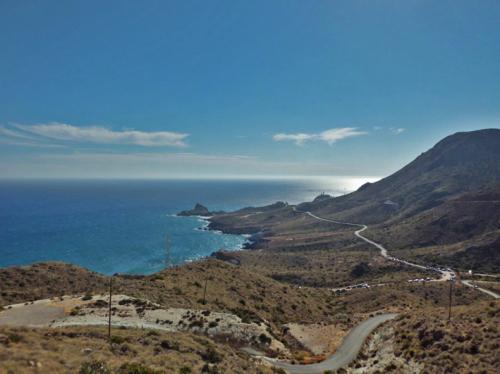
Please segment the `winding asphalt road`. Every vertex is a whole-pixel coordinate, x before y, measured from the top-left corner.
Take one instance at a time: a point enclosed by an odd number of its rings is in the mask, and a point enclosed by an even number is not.
[[[270,363],[274,366],[282,368],[291,374],[321,374],[329,370],[334,371],[346,366],[356,358],[364,342],[371,332],[383,323],[396,317],[398,314],[383,314],[364,321],[351,330],[335,353],[324,361],[315,364],[303,365],[293,364],[263,356],[259,356]],[[367,229],[367,225],[338,221],[317,216],[308,211],[300,211],[293,207],[293,211],[306,214],[315,219],[322,221],[331,222],[337,224],[359,227],[354,233],[357,237],[379,249],[382,256],[389,260],[405,264],[409,266],[425,270],[435,271],[441,274],[439,281],[449,281],[455,279],[455,274],[453,270],[449,269],[441,269],[417,264],[388,255],[387,249],[380,244],[373,241],[360,234]],[[477,289],[498,299],[500,296],[493,292],[482,288]],[[470,287],[475,287],[468,281],[465,280],[461,282]]]
[[[359,238],[368,243],[374,246],[380,250],[380,254],[385,258],[389,260],[401,263],[406,265],[424,270],[436,271],[442,275],[439,281],[447,281],[451,280],[455,277],[455,273],[451,270],[447,269],[443,270],[422,265],[417,264],[401,259],[396,258],[392,256],[388,255],[387,249],[380,244],[373,241],[363,236],[361,233],[369,227],[367,225],[344,222],[329,219],[317,216],[312,213],[308,211],[303,211],[297,210],[294,206],[294,211],[306,214],[315,219],[322,221],[331,222],[336,224],[347,225],[351,226],[360,227],[360,229],[356,230],[354,234]]]
[[[455,272],[449,268],[443,269],[416,264],[408,261],[391,256],[388,254],[387,249],[380,244],[373,241],[363,236],[361,233],[367,229],[367,225],[344,222],[329,219],[317,216],[308,211],[303,211],[297,210],[294,206],[293,210],[297,212],[306,214],[315,219],[322,221],[331,222],[337,224],[359,227],[361,229],[356,230],[354,234],[359,238],[368,243],[374,246],[380,250],[380,254],[386,259],[404,264],[413,267],[429,271],[434,271],[440,273],[441,277],[436,281],[450,281],[456,278]],[[498,299],[500,295],[492,291],[480,287],[476,287],[467,280],[461,280],[461,283],[469,287],[476,289],[481,292]],[[491,275],[483,274],[486,276],[493,276]]]
[[[463,280],[460,282],[465,285],[476,289],[495,298],[495,299],[499,299],[500,297],[500,295],[494,292],[483,288],[473,286],[475,285],[469,280]]]
[[[282,368],[291,374],[322,374],[326,371],[333,371],[341,368],[352,362],[357,356],[364,342],[371,332],[383,323],[396,317],[398,314],[384,314],[372,317],[362,322],[352,329],[344,339],[341,345],[334,354],[325,360],[319,363],[303,365],[297,364],[291,364],[287,362],[265,357],[261,357],[270,363],[274,366]]]

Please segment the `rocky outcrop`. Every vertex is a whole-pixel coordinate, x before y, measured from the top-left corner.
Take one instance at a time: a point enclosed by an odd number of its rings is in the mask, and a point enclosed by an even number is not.
[[[209,216],[213,214],[208,210],[208,208],[199,203],[197,203],[193,209],[189,210],[182,211],[177,215],[180,216]]]

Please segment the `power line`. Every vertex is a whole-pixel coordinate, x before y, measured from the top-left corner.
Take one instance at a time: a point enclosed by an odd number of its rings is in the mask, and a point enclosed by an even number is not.
[[[112,290],[113,276],[111,276],[109,282],[109,294],[108,313],[108,339],[111,344],[111,329],[112,309]]]
[[[448,315],[448,321],[452,320],[451,319],[451,314],[452,296],[453,284],[453,280],[450,280],[449,297]]]

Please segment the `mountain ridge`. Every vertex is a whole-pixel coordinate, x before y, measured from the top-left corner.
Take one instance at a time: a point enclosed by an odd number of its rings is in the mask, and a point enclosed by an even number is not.
[[[396,172],[377,182],[363,185],[356,191],[347,195],[299,205],[300,209],[306,209],[332,218],[361,221],[365,223],[378,223],[391,219],[403,219],[439,205],[446,201],[463,193],[474,191],[500,183],[500,129],[487,129],[468,132],[459,132],[442,139],[436,145]],[[395,210],[393,204],[385,204],[388,201],[395,202],[400,208]]]

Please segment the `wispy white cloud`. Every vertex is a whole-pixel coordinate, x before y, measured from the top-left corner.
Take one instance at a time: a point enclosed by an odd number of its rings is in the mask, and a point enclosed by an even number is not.
[[[359,136],[367,134],[366,132],[360,131],[355,128],[339,128],[327,130],[319,134],[320,136],[320,140],[326,141],[328,144],[332,144],[340,140],[351,137]]]
[[[58,144],[50,144],[33,142],[20,140],[10,139],[4,139],[0,138],[0,144],[3,144],[13,146],[23,147],[44,148],[66,148],[66,146]]]
[[[12,129],[2,125],[0,125],[0,134],[1,138],[6,139],[25,139],[34,140],[37,139],[17,130]]]
[[[273,136],[273,140],[278,141],[292,141],[296,143],[297,145],[301,145],[305,142],[309,140],[312,140],[317,135],[313,134],[300,133],[292,134],[278,133]]]
[[[344,128],[337,128],[331,129],[318,133],[298,133],[292,134],[278,133],[273,136],[273,140],[278,141],[293,141],[296,145],[301,145],[308,141],[324,141],[330,145],[340,140],[345,139],[351,137],[359,136],[367,134],[366,132],[358,130],[357,128],[349,127]]]
[[[71,141],[95,143],[106,144],[131,144],[149,147],[154,146],[163,146],[186,147],[185,139],[189,136],[187,134],[167,131],[149,132],[133,130],[114,131],[104,127],[95,126],[87,127],[79,127],[67,124],[54,122],[54,123],[30,125],[14,125],[19,129],[32,134],[51,139],[62,141]]]
[[[157,147],[161,146],[178,147],[183,147],[187,146],[186,139],[189,135],[184,133],[165,131],[149,132],[133,130],[127,130],[117,131],[98,126],[80,127],[68,124],[54,122],[55,123],[28,125],[18,124],[13,124],[9,126],[0,126],[0,137],[4,139],[25,139],[37,144],[46,144],[50,142],[56,142],[60,143],[71,142],[102,144],[122,144],[137,145],[147,147]]]
[[[407,130],[404,128],[392,128],[390,129],[393,133],[398,134],[400,134],[404,132],[405,131]]]
[[[47,142],[35,136],[32,136],[16,129],[12,129],[5,126],[0,125],[0,144],[3,144],[12,146],[27,147],[50,148],[61,148],[65,147],[64,145],[47,143]]]

